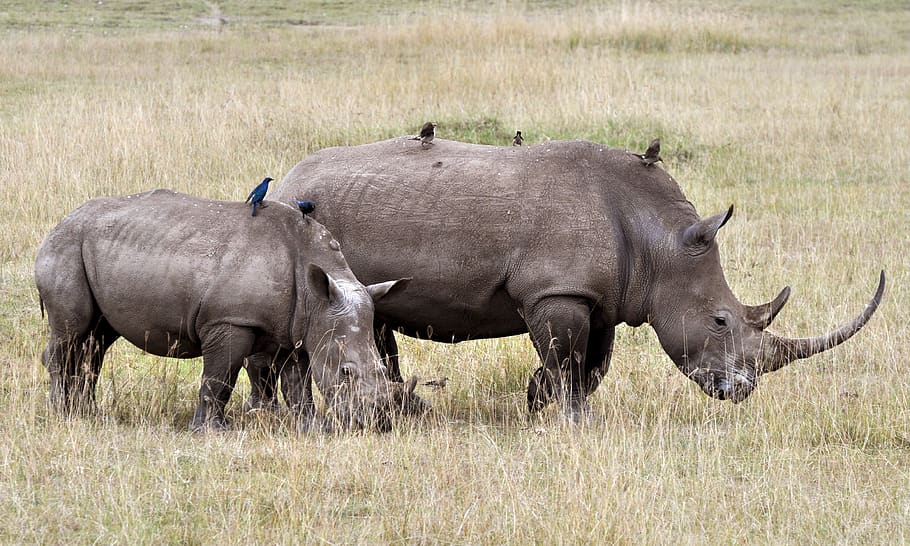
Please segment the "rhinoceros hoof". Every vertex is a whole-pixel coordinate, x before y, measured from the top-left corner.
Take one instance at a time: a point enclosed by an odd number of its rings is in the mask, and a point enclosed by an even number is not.
[[[76,398],[69,403],[63,413],[76,417],[94,417],[98,412],[97,407],[94,401],[88,399]]]
[[[562,412],[562,416],[566,423],[576,425],[581,425],[590,423],[592,420],[592,411],[586,401],[578,401],[567,404]]]
[[[296,430],[299,435],[309,435],[330,434],[334,433],[335,429],[331,420],[319,415],[302,415],[297,417],[296,424]]]
[[[215,419],[201,420],[193,419],[188,426],[191,433],[200,433],[221,432],[229,430],[229,426],[226,420],[222,419]]]
[[[552,379],[548,378],[549,374],[545,374],[545,368],[542,366],[535,370],[529,382],[527,392],[528,409],[532,413],[538,412],[547,405],[555,400],[554,389]]]
[[[265,411],[277,413],[282,409],[276,398],[267,399],[250,395],[243,403],[242,410],[245,413],[250,413],[258,411]]]

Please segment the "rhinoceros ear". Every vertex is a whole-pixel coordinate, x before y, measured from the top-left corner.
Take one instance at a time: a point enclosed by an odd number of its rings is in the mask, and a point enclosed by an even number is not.
[[[388,295],[402,290],[407,286],[412,279],[411,277],[394,281],[390,281],[368,285],[366,288],[373,300],[375,302]]]
[[[319,298],[332,304],[342,300],[344,296],[343,292],[336,282],[320,267],[314,264],[310,264],[307,268],[306,279],[308,289]]]
[[[720,213],[704,219],[690,226],[684,231],[682,240],[683,244],[691,254],[699,254],[706,251],[714,240],[718,231],[729,219],[732,215],[734,208],[732,204],[726,212]]]

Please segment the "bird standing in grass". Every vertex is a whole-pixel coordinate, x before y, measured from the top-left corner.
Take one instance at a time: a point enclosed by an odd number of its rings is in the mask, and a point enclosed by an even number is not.
[[[435,137],[435,130],[436,124],[432,122],[426,122],[422,127],[418,136],[412,137],[411,140],[419,140],[424,147],[431,145]]]
[[[512,145],[515,146],[521,146],[523,142],[523,139],[522,134],[520,130],[517,130],[515,135],[513,138]]]
[[[252,204],[252,216],[256,216],[257,206],[261,205],[264,209],[266,206],[263,201],[268,189],[269,184],[273,179],[269,177],[265,177],[261,183],[254,188],[248,196],[245,202]]]
[[[659,139],[654,139],[650,144],[646,151],[643,155],[639,155],[643,164],[647,166],[650,166],[657,162],[663,160],[660,156],[660,143]]]
[[[432,387],[435,389],[441,389],[446,387],[448,379],[447,377],[443,377],[435,380],[431,380],[423,382],[423,385]]]

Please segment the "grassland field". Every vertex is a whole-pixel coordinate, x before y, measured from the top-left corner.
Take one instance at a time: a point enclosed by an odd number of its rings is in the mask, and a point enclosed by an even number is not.
[[[910,5],[897,0],[799,0],[783,4],[766,0],[445,2],[84,1],[0,1],[0,415],[0,543],[9,544],[394,544],[898,544],[910,542],[910,408],[908,298],[910,260]],[[746,402],[736,405],[709,399],[675,369],[649,328],[619,327],[612,369],[591,400],[594,418],[584,426],[568,426],[554,411],[528,416],[523,391],[538,360],[526,336],[449,345],[402,340],[404,373],[450,378],[447,389],[419,391],[435,405],[429,416],[400,423],[391,433],[296,436],[282,416],[240,414],[240,402],[250,388],[243,380],[227,409],[234,428],[224,434],[193,435],[185,431],[197,399],[200,363],[151,357],[122,341],[110,351],[99,387],[99,415],[65,420],[47,411],[47,375],[38,358],[47,338],[33,279],[34,254],[42,239],[63,216],[89,198],[161,188],[238,201],[266,174],[279,180],[300,158],[327,146],[359,144],[411,133],[432,118],[441,138],[505,145],[519,128],[529,144],[576,137],[639,151],[660,136],[665,167],[703,216],[737,206],[718,241],[728,282],[744,304],[762,303],[790,284],[794,295],[771,329],[788,336],[816,335],[855,316],[871,297],[881,268],[889,275],[884,304],[862,332],[842,346],[769,375]]]

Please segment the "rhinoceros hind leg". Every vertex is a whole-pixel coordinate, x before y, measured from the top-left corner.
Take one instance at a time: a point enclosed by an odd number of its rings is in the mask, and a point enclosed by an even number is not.
[[[374,329],[374,335],[376,344],[381,358],[387,369],[386,375],[390,381],[401,383],[404,381],[400,371],[398,346],[393,331],[384,324],[377,323]]]
[[[102,316],[89,334],[69,336],[52,331],[48,345],[42,355],[42,362],[49,372],[51,382],[50,391],[50,405],[59,414],[92,414],[95,409],[95,397],[96,385],[107,349],[120,337]]]
[[[85,339],[81,336],[65,336],[51,330],[49,342],[42,356],[42,362],[48,371],[50,378],[49,403],[53,411],[62,415],[69,415],[73,409],[72,398],[74,377],[84,358],[83,346]]]
[[[120,336],[102,316],[85,343],[85,349],[81,367],[73,379],[73,387],[72,392],[74,409],[80,413],[93,413],[96,409],[96,385],[101,373],[103,362],[106,352],[110,347]]]
[[[551,401],[558,400],[564,415],[574,421],[581,420],[586,412],[586,356],[590,326],[590,307],[585,299],[571,297],[549,297],[541,300],[529,309],[525,309],[524,314],[531,338],[544,365],[532,377],[528,387],[528,402],[530,411],[539,410]]]

